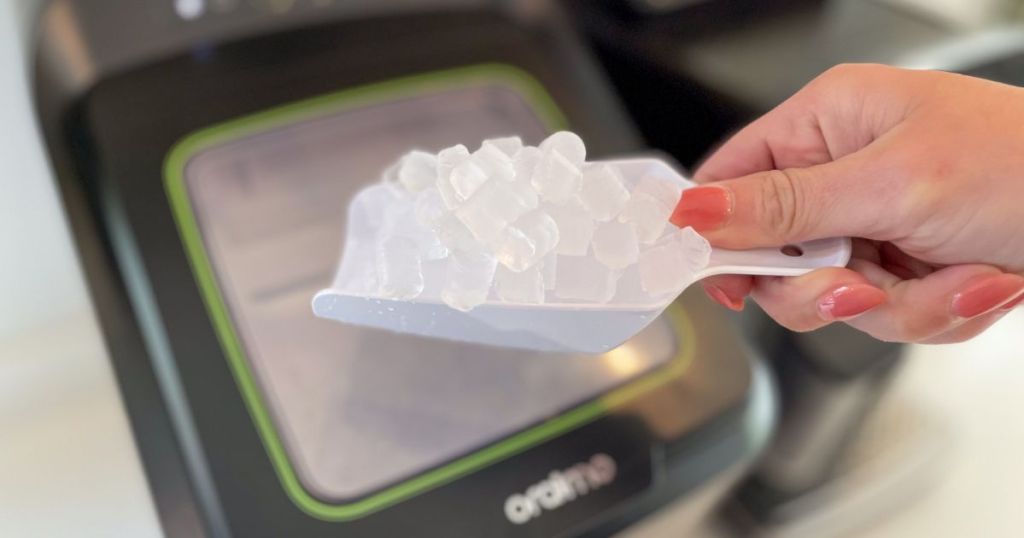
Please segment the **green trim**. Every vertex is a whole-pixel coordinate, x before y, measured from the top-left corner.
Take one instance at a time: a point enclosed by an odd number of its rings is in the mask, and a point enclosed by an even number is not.
[[[283,487],[295,504],[311,516],[330,521],[342,521],[356,519],[447,483],[602,417],[612,410],[682,374],[691,363],[694,350],[693,328],[684,311],[675,305],[668,310],[680,333],[682,345],[678,354],[670,363],[601,397],[581,405],[545,422],[450,463],[351,503],[330,504],[313,497],[301,484],[274,426],[231,320],[204,245],[185,186],[184,173],[187,163],[196,153],[221,143],[310,118],[364,106],[368,104],[478,83],[505,84],[520,92],[537,110],[550,129],[556,130],[567,126],[566,119],[540,84],[526,73],[506,65],[488,64],[412,76],[317,97],[215,125],[189,135],[173,146],[164,164],[164,181],[171,208],[197,283],[217,335],[248,409]]]

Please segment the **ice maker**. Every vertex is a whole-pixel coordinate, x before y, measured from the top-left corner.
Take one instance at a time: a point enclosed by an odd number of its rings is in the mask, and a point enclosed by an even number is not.
[[[767,377],[723,316],[698,293],[688,293],[659,320],[627,344],[601,355],[544,354],[453,343],[343,326],[313,317],[308,300],[330,280],[341,242],[347,197],[374,178],[381,167],[411,147],[431,149],[513,133],[534,144],[552,130],[570,128],[582,134],[596,155],[612,156],[641,148],[604,79],[556,7],[543,2],[466,1],[284,2],[57,0],[38,4],[32,85],[43,134],[163,530],[168,536],[496,536],[602,535],[621,530],[669,505],[695,516],[714,504],[765,442],[775,409]]]

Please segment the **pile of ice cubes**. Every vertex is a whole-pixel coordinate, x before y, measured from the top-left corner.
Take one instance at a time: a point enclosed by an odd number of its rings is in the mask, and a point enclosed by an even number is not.
[[[608,303],[615,296],[619,278],[627,269],[636,272],[643,291],[653,298],[680,291],[707,262],[711,247],[691,229],[680,230],[668,224],[668,217],[681,192],[677,185],[654,177],[641,178],[630,188],[614,164],[586,161],[585,143],[572,132],[557,132],[535,147],[524,145],[518,137],[487,139],[472,153],[463,144],[449,147],[436,154],[412,150],[385,172],[383,181],[361,199],[374,202],[363,210],[381,222],[374,239],[375,274],[371,276],[380,298],[411,300],[424,293],[426,268],[442,264],[439,297],[449,306],[466,312],[488,300],[521,304],[540,304],[545,302]]]

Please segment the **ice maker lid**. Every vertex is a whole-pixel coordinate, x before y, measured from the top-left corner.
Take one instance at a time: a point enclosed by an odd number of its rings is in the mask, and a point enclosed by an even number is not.
[[[619,349],[597,356],[541,354],[451,343],[346,326],[313,317],[309,298],[331,279],[341,251],[347,201],[361,186],[376,180],[381,169],[411,147],[434,151],[456,143],[474,144],[487,137],[514,134],[533,144],[565,124],[556,106],[531,77],[504,66],[482,66],[388,82],[295,103],[197,131],[174,146],[166,162],[165,183],[190,262],[228,360],[276,468],[293,497],[328,515],[336,506],[377,507],[450,479],[456,473],[491,462],[574,427],[606,411],[609,402],[679,373],[688,359],[671,320],[661,320]]]

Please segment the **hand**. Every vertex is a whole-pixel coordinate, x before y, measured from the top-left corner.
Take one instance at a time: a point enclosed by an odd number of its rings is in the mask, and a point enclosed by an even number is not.
[[[693,227],[717,246],[738,249],[778,245],[831,236],[854,236],[853,258],[847,268],[821,269],[799,277],[751,277],[731,275],[710,278],[703,284],[710,296],[725,305],[738,310],[748,294],[780,324],[797,331],[811,330],[841,320],[881,340],[929,343],[964,341],[986,329],[1020,301],[1024,290],[1024,166],[1024,89],[948,73],[904,70],[876,65],[843,65],[829,70],[783,103],[733,136],[695,172],[696,181],[714,183],[685,191],[672,217],[673,224]]]

